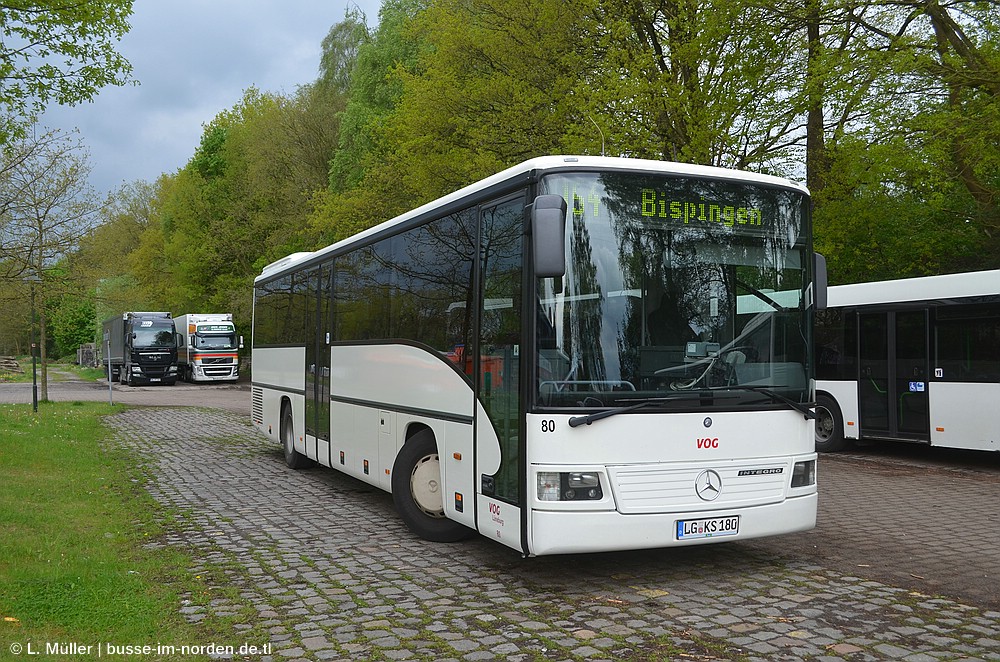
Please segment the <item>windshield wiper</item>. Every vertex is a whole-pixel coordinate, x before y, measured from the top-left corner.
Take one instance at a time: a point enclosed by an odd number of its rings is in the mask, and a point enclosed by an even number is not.
[[[744,287],[748,292],[768,305],[778,312],[788,312],[792,310],[780,304],[773,298],[750,285],[742,281],[737,281],[737,285]]]
[[[817,419],[818,417],[815,411],[807,405],[795,401],[788,397],[770,389],[770,388],[746,385],[731,385],[724,387],[720,387],[720,390],[739,390],[760,393],[789,406],[803,414],[806,419]]]
[[[571,417],[568,422],[571,427],[577,427],[583,425],[589,425],[595,421],[610,417],[619,414],[637,410],[647,406],[673,401],[693,399],[700,399],[707,394],[703,391],[692,391],[687,393],[666,397],[645,399],[635,404],[619,407],[598,412],[584,416]],[[713,398],[717,396],[714,392],[710,394]]]

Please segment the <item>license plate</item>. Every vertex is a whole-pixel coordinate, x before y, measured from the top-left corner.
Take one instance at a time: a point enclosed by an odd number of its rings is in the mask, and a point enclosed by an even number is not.
[[[158,382],[162,380],[159,378],[150,378],[150,381],[153,382]]]
[[[676,534],[678,540],[731,536],[739,534],[739,516],[726,516],[724,517],[708,518],[692,520],[677,520],[676,525]]]

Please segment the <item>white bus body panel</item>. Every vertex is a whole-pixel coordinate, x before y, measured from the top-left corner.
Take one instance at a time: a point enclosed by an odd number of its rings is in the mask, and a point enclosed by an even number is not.
[[[1000,383],[966,383],[930,382],[929,387],[931,445],[936,446],[977,450],[1000,451],[1000,406],[982,407],[981,403],[1000,403]]]
[[[791,489],[792,468],[796,462],[815,460],[813,426],[795,411],[765,411],[761,412],[713,413],[624,414],[575,428],[568,427],[569,416],[528,415],[529,549],[533,555],[663,547],[720,541],[719,537],[678,541],[676,534],[677,521],[734,515],[740,515],[739,533],[724,539],[737,540],[807,530],[816,526],[817,485]],[[541,501],[534,490],[538,472],[593,471],[600,475],[603,499],[596,501]],[[695,493],[696,479],[706,470],[717,472],[723,484],[720,496],[709,503]],[[542,420],[555,421],[556,433],[542,431]],[[613,540],[604,532],[614,531]]]
[[[295,427],[295,444],[298,451],[305,454],[305,442],[303,437],[304,405],[304,390],[305,382],[304,369],[295,369],[295,366],[304,366],[305,356],[304,348],[256,348],[252,350],[252,359],[255,381],[269,385],[269,388],[254,387],[254,400],[260,392],[260,417],[252,415],[253,423],[269,438],[280,443],[280,419],[282,399],[286,398],[291,402]],[[274,425],[265,425],[263,421],[275,421]]]
[[[433,431],[437,444],[441,469],[445,511],[449,518],[476,529],[477,507],[486,534],[516,549],[521,549],[518,508],[504,503],[504,522],[496,533],[498,523],[489,516],[491,506],[478,494],[476,476],[495,474],[500,465],[500,445],[487,414],[475,399],[469,382],[442,359],[421,348],[400,344],[336,345],[330,348],[331,445],[329,462],[321,456],[319,461],[386,490],[391,491],[391,474],[396,456],[413,424],[423,424]],[[461,513],[456,508],[456,494],[462,495],[465,504]],[[473,439],[473,420],[479,441]],[[343,466],[338,459],[342,451],[345,458]],[[364,469],[364,460],[369,462],[368,474]]]
[[[846,381],[816,380],[816,392],[824,391],[830,394],[836,401],[841,410],[842,417],[841,426],[844,438],[858,439],[860,434],[859,413],[858,385],[856,381]]]

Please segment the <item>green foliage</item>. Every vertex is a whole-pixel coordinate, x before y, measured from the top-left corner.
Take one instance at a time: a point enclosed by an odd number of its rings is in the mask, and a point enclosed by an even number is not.
[[[420,45],[404,33],[421,6],[421,0],[386,0],[381,7],[379,26],[375,33],[357,48],[350,81],[347,104],[342,116],[337,148],[330,159],[329,174],[329,187],[332,192],[339,193],[366,187],[360,186],[367,168],[376,164],[392,150],[383,149],[383,125],[403,94],[401,82],[393,75],[399,66],[414,66]]]
[[[371,39],[364,15],[358,7],[346,9],[344,20],[333,26],[322,42],[322,54],[320,64],[320,76],[315,85],[325,93],[346,96],[349,92],[352,77],[359,49]]]
[[[109,85],[124,85],[131,82],[131,65],[114,48],[129,28],[128,19],[132,12],[133,0],[92,0],[87,2],[55,3],[5,2],[0,13],[0,115],[0,144],[4,144],[12,137],[22,137],[38,115],[52,102],[62,105],[74,105],[92,99],[100,89]]]
[[[129,309],[154,308],[182,312],[232,311],[244,330],[250,323],[252,280],[265,265],[294,251],[318,249],[534,155],[561,153],[624,155],[749,169],[801,179],[807,174],[814,189],[817,246],[828,258],[834,283],[1000,267],[1000,53],[996,2],[903,0],[890,4],[849,7],[828,0],[788,3],[753,0],[566,0],[386,0],[373,31],[358,10],[349,10],[324,38],[317,82],[286,96],[248,89],[241,101],[209,122],[188,165],[153,184],[129,186],[107,201],[100,225],[66,262],[80,292],[95,291],[97,318]],[[50,309],[53,317],[74,317],[75,303]]]
[[[92,297],[86,294],[82,295],[67,294],[51,305],[48,314],[49,324],[48,328],[50,336],[54,343],[54,358],[69,356],[74,356],[80,345],[87,343],[94,342],[95,336],[94,322],[95,318],[95,305]]]

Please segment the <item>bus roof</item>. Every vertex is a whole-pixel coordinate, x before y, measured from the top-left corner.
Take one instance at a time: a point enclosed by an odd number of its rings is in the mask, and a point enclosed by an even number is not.
[[[852,284],[836,286],[831,286],[828,291],[828,307],[839,307],[884,304],[903,302],[955,300],[966,297],[974,297],[1000,295],[1000,270],[983,271]]]
[[[807,190],[802,184],[779,177],[717,167],[653,160],[612,157],[574,156],[559,155],[533,158],[421,206],[317,251],[295,253],[265,266],[255,281],[286,271],[347,245],[362,241],[393,226],[403,224],[436,209],[480,192],[488,190],[510,180],[525,180],[547,172],[581,170],[634,170],[719,179],[725,179],[792,189],[808,194]]]

